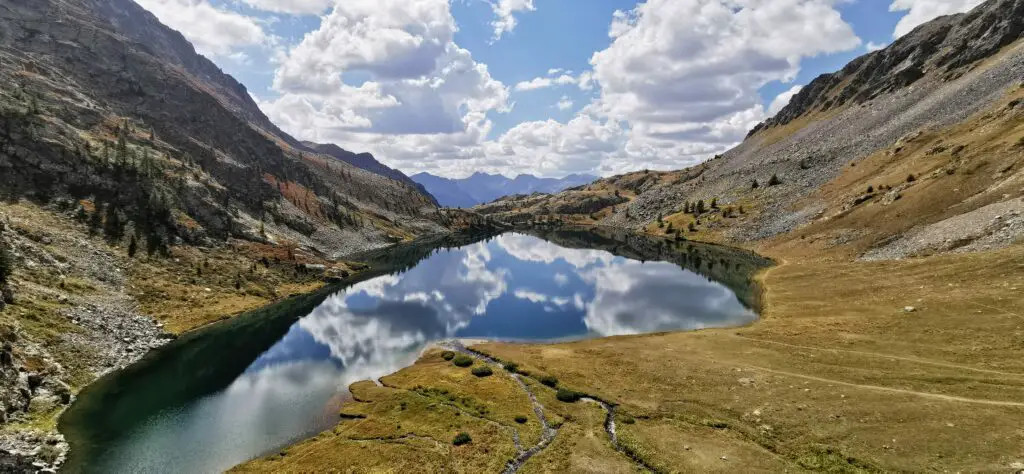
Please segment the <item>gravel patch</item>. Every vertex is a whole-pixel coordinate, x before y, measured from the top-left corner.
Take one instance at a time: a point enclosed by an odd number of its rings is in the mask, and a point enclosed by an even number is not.
[[[1010,245],[1024,238],[1024,198],[1018,198],[993,204],[925,226],[913,229],[905,235],[885,245],[865,253],[861,259],[869,261],[899,259],[931,253],[950,252],[966,252],[1002,248]]]

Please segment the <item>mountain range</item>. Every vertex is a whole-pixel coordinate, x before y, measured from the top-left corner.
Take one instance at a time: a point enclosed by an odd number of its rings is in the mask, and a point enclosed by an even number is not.
[[[468,177],[459,179],[445,178],[424,172],[411,176],[412,180],[422,185],[429,194],[436,198],[439,204],[446,207],[468,207],[489,202],[504,196],[509,196],[538,193],[555,193],[595,181],[599,177],[585,174],[571,174],[562,178],[541,178],[527,174],[521,174],[512,179],[502,175],[477,172]]]

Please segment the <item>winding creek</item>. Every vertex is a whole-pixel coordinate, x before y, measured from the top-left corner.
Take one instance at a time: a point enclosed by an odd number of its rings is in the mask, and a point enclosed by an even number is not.
[[[748,252],[685,242],[681,243],[606,231],[562,230],[527,234],[509,233],[487,239],[453,235],[356,256],[371,265],[372,270],[343,285],[296,297],[185,335],[124,370],[106,376],[84,390],[61,419],[59,427],[73,447],[65,472],[218,472],[320,432],[338,423],[338,409],[348,399],[347,386],[356,381],[382,377],[414,362],[425,346],[456,338],[550,341],[743,325],[756,319],[757,291],[752,282],[753,274],[769,262]],[[526,447],[511,469],[545,446]],[[614,445],[613,406],[598,400],[609,413],[609,431]],[[543,420],[543,407],[535,404],[537,415]]]

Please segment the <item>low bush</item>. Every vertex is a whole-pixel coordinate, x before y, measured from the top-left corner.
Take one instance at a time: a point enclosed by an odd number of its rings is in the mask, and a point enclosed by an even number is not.
[[[551,387],[557,387],[558,381],[556,377],[550,375],[546,375],[539,378],[539,381],[544,385]]]
[[[456,354],[452,351],[444,351],[441,356],[444,360],[449,361],[450,361],[454,358]]]
[[[556,394],[556,398],[560,401],[568,403],[572,403],[578,401],[584,395],[575,391],[564,388],[559,388]]]
[[[518,366],[516,363],[512,362],[507,362],[503,364],[504,371],[505,369],[507,372],[514,373],[518,372]]]
[[[473,358],[463,354],[458,354],[453,358],[452,362],[455,366],[462,367],[467,367],[472,366],[474,362]]]
[[[516,423],[520,424],[524,424],[528,421],[528,417],[521,415],[517,415],[514,419]]]
[[[452,442],[454,446],[459,446],[467,444],[471,442],[472,440],[471,436],[465,432],[459,432],[454,438]]]
[[[478,377],[486,377],[492,375],[493,373],[492,369],[489,366],[484,365],[480,366],[472,368],[472,374]]]

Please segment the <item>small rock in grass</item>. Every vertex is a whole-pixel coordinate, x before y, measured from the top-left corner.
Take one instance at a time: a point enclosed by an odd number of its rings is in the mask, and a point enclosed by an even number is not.
[[[904,312],[909,313],[915,312],[917,309],[913,306],[905,306],[903,310]]]

